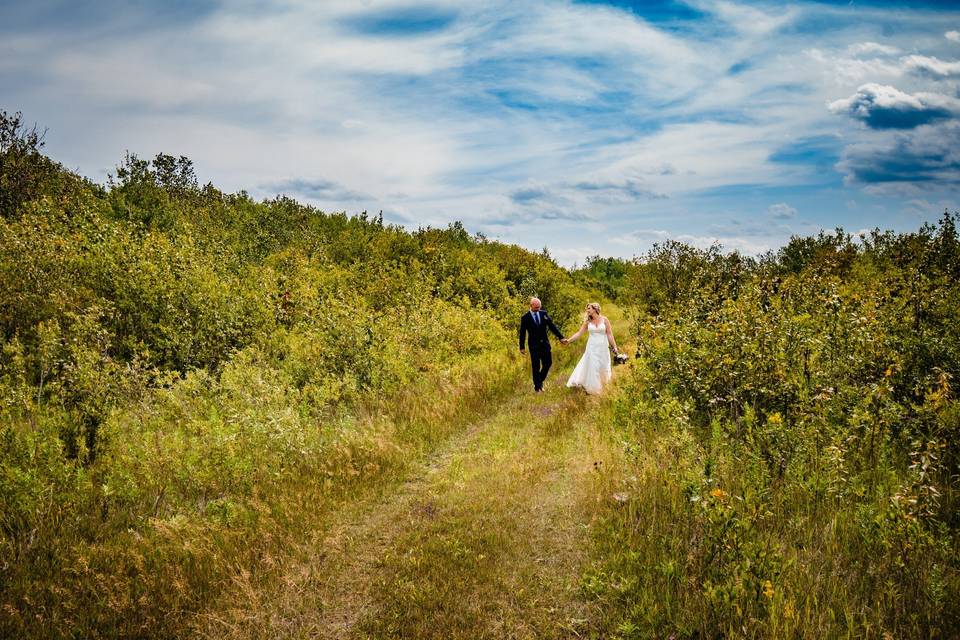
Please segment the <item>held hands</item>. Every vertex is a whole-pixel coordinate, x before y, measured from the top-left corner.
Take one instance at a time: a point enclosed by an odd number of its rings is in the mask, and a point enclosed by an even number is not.
[[[566,345],[570,343],[569,339],[565,338],[561,338],[560,341],[560,342],[562,345]]]

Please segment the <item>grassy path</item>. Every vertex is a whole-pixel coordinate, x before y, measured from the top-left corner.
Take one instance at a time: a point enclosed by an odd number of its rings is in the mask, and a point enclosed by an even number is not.
[[[490,416],[465,426],[436,452],[414,465],[403,481],[340,509],[314,537],[292,551],[277,579],[267,585],[237,591],[232,610],[205,617],[202,631],[209,637],[330,638],[529,638],[580,637],[588,628],[592,613],[580,596],[579,582],[589,550],[589,524],[596,503],[606,495],[598,469],[613,456],[598,428],[596,415],[605,398],[589,397],[565,388],[564,382],[580,349],[573,349],[568,357],[560,357],[543,394],[533,394],[526,379],[517,381],[515,392]]]

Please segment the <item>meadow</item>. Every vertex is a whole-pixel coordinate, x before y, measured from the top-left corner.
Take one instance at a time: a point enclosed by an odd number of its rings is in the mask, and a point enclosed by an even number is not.
[[[633,260],[593,257],[578,269],[565,269],[549,256],[471,234],[461,225],[410,230],[386,224],[380,215],[325,213],[285,197],[262,201],[199,183],[189,159],[161,154],[148,161],[129,154],[104,186],[75,175],[42,154],[42,139],[15,115],[3,113],[0,135],[0,636],[25,638],[204,637],[758,637],[956,637],[960,628],[958,479],[960,418],[954,383],[960,370],[960,249],[953,214],[911,233],[821,233],[756,259],[668,242]],[[569,335],[586,301],[600,299],[634,358],[602,398],[586,398],[561,387],[579,351],[555,347],[557,363],[543,398],[530,393],[528,362],[517,353],[515,327],[530,295],[537,295]]]
[[[855,239],[841,230],[793,240],[785,247],[758,260],[666,242],[620,274],[621,294],[637,307],[638,367],[618,395],[610,427],[622,443],[624,458],[618,489],[630,498],[622,508],[608,510],[596,528],[595,563],[585,587],[608,608],[601,634],[650,638],[669,630],[678,637],[956,637],[960,631],[960,582],[957,541],[960,414],[955,385],[960,364],[960,257],[955,215],[944,213],[940,221],[911,233],[871,232]]]

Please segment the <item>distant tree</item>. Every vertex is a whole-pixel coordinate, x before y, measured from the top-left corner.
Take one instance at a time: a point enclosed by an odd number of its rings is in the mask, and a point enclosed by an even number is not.
[[[584,266],[572,270],[573,277],[584,287],[595,289],[612,300],[620,300],[624,293],[624,288],[628,274],[634,270],[635,266],[632,261],[613,257],[602,257],[597,255],[587,257]]]
[[[155,228],[168,228],[179,215],[175,210],[184,203],[203,198],[219,199],[218,194],[208,186],[201,192],[191,159],[184,156],[175,157],[161,152],[151,162],[128,152],[114,174],[107,177],[114,209],[119,217],[138,221]]]
[[[36,199],[42,195],[45,188],[58,171],[58,165],[42,155],[41,150],[44,144],[45,131],[39,131],[35,125],[28,127],[23,123],[21,111],[11,114],[5,111],[0,111],[0,215],[8,219],[14,218],[22,204]]]
[[[122,188],[148,185],[165,190],[171,195],[183,195],[198,191],[198,183],[192,161],[185,156],[176,157],[162,153],[158,154],[153,161],[144,160],[135,155],[128,152],[123,161],[116,171],[116,178],[110,177],[110,185]]]
[[[196,191],[199,187],[192,161],[188,158],[182,155],[178,158],[162,153],[156,156],[153,163],[156,184],[172,193],[183,194]]]
[[[848,270],[858,251],[852,241],[851,235],[838,228],[832,234],[821,230],[817,236],[800,237],[792,236],[787,244],[778,251],[776,259],[783,273],[799,273],[806,268],[812,266],[824,272],[843,274]]]

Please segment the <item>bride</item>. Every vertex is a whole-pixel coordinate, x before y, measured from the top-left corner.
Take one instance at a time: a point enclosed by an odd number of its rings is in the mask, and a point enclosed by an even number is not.
[[[617,353],[617,349],[609,319],[601,315],[599,303],[591,303],[586,306],[586,319],[578,331],[562,342],[566,344],[574,341],[586,332],[588,336],[585,352],[567,382],[567,387],[582,387],[587,393],[594,394],[599,393],[611,377],[611,358],[608,345]]]

